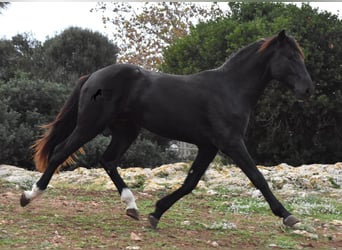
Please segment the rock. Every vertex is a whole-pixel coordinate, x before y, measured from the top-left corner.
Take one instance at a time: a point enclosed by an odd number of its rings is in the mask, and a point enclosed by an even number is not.
[[[285,183],[285,178],[278,176],[274,176],[276,177],[271,178],[271,182],[274,189],[282,189]]]
[[[262,197],[262,193],[259,191],[261,190],[255,189],[253,190],[252,190],[250,194],[252,198],[261,198]]]
[[[139,250],[140,248],[140,246],[127,246],[126,249],[133,250]]]
[[[133,232],[131,232],[130,237],[131,240],[136,241],[142,241],[142,238],[140,236]]]
[[[318,239],[318,235],[313,233],[308,232],[304,230],[294,230],[293,232],[294,234],[301,235],[308,238],[313,239]]]
[[[214,230],[233,230],[237,229],[237,228],[236,224],[235,224],[231,222],[221,221],[223,222],[215,222],[211,225],[206,227],[209,229]]]
[[[211,240],[207,241],[207,244],[213,247],[218,248],[219,246],[219,244],[215,241],[209,241]]]
[[[212,241],[214,242],[211,242],[211,246],[215,247],[215,248],[219,247],[219,245],[216,241]]]
[[[333,220],[330,222],[329,223],[335,226],[337,226],[342,227],[342,220]]]
[[[276,248],[279,246],[273,243],[272,243],[268,245],[269,247]]]
[[[276,190],[277,194],[298,197],[302,194],[307,196],[311,193],[320,192],[328,193],[331,198],[342,199],[341,189],[342,185],[342,163],[330,164],[321,164],[303,165],[299,167],[292,167],[284,163],[272,167],[258,166],[258,169],[262,172],[272,189]],[[190,168],[190,164],[181,162],[173,164],[166,164],[154,169],[142,168],[131,168],[125,169],[117,168],[120,174],[129,187],[138,188],[146,193],[162,190],[174,191],[182,185],[187,175]],[[211,164],[203,177],[200,181],[195,192],[203,192],[209,195],[216,195],[223,186],[228,195],[234,196],[234,192],[240,195],[242,191],[256,198],[260,196],[260,194],[241,170],[233,165],[224,166],[215,164]],[[62,172],[54,175],[50,184],[63,183],[73,184],[75,183],[88,185],[95,184],[107,189],[115,189],[114,185],[103,169],[88,169],[80,167],[71,172]],[[20,188],[27,189],[31,188],[41,175],[41,173],[7,165],[0,165],[0,179],[17,184]]]
[[[182,222],[181,221],[181,225],[188,226],[192,223],[191,222],[187,220]]]

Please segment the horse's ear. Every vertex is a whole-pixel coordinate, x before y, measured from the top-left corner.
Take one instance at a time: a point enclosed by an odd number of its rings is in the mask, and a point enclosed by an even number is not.
[[[280,41],[284,41],[286,38],[287,37],[286,34],[285,30],[283,30],[279,32],[278,36],[278,40]]]

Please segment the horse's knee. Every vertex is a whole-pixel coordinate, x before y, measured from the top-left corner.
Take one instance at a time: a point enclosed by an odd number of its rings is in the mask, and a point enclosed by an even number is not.
[[[182,195],[187,195],[192,192],[192,190],[197,186],[193,184],[184,184],[180,187],[179,192]]]

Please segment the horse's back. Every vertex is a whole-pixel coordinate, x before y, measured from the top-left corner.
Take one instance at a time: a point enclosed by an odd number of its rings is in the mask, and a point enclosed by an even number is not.
[[[210,141],[214,113],[219,108],[215,99],[220,99],[214,81],[205,73],[184,76],[180,75],[174,75],[148,71],[133,65],[120,64],[116,65],[111,65],[93,73],[82,90],[82,100],[86,105],[81,105],[85,115],[92,113],[97,116],[99,112],[107,120],[133,123],[165,137],[181,140],[197,144],[200,142]]]
[[[204,82],[201,82],[201,78],[193,75],[187,76],[174,75],[152,72],[146,72],[144,78],[137,85],[145,86],[137,98],[138,101],[135,107],[139,114],[137,122],[143,127],[157,134],[173,139],[181,140],[196,144],[200,141],[209,141],[210,122],[211,123],[209,115],[210,111],[210,107],[213,103],[213,96],[211,96]]]

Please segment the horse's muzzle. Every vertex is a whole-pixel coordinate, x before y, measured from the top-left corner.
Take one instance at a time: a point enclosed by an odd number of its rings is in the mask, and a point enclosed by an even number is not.
[[[297,99],[302,100],[304,101],[309,99],[309,98],[314,92],[314,88],[312,84],[310,84],[312,85],[304,88],[295,88],[294,93],[295,91],[295,95]]]

